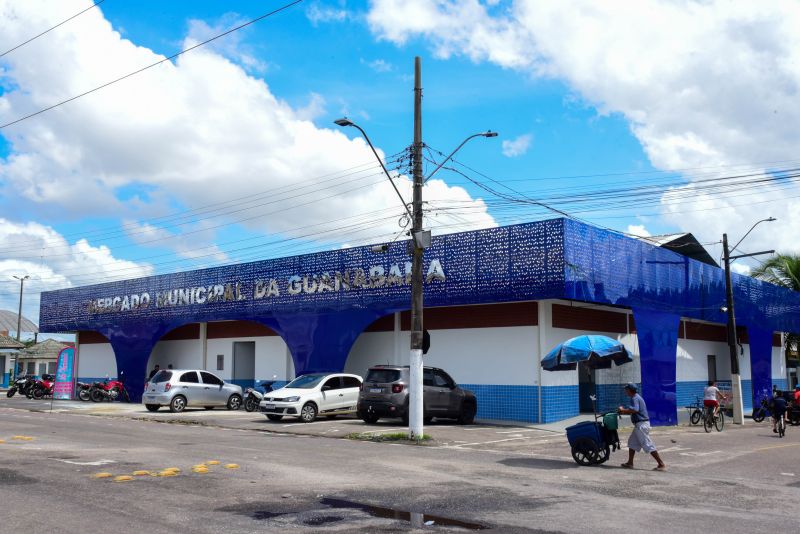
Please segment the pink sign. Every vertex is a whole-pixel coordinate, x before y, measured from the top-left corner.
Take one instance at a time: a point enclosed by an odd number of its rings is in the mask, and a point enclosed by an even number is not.
[[[58,357],[53,396],[54,399],[62,399],[69,400],[72,398],[74,387],[73,373],[74,367],[74,348],[70,347],[64,349],[60,352]]]

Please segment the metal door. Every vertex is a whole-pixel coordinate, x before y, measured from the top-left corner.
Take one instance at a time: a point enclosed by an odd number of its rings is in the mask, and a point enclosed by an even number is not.
[[[233,342],[233,357],[232,380],[233,383],[240,386],[244,389],[248,387],[254,387],[255,377],[255,342]]]

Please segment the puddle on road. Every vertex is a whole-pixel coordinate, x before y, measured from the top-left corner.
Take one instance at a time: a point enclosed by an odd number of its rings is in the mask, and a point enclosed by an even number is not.
[[[10,469],[0,468],[0,486],[7,485],[19,485],[32,484],[38,482],[38,480],[21,474],[14,470]]]
[[[256,502],[218,508],[216,511],[229,512],[247,516],[258,521],[274,519],[281,517],[301,515],[297,520],[302,523],[309,526],[318,526],[356,519],[346,517],[346,515],[334,515],[326,512],[336,510],[353,510],[363,512],[373,517],[392,520],[405,521],[412,527],[452,527],[470,530],[487,530],[492,527],[481,524],[468,522],[434,515],[412,512],[340,499],[330,498],[323,498],[318,502],[327,509],[293,509],[289,508],[282,511],[268,510],[269,503],[260,503]],[[315,513],[319,514],[314,516],[305,518],[300,514]]]
[[[304,520],[303,523],[310,526],[319,526],[325,524],[338,522],[344,520],[344,517],[340,516],[320,516]]]
[[[457,527],[470,530],[482,530],[490,528],[481,524],[462,521],[428,514],[424,514],[344,500],[329,498],[323,498],[320,503],[336,509],[354,509],[362,511],[374,517],[406,521],[416,525],[439,526],[448,526]]]

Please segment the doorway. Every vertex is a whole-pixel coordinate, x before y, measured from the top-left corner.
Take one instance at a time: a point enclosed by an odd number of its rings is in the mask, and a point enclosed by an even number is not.
[[[591,397],[596,394],[596,370],[588,366],[586,361],[578,363],[579,389],[579,409],[581,413],[594,413],[594,408]]]
[[[255,342],[233,342],[233,355],[232,382],[244,388],[250,387],[254,387],[255,383]]]

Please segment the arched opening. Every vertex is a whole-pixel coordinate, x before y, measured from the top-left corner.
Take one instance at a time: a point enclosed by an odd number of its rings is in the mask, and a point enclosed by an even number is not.
[[[355,374],[364,377],[371,366],[382,364],[396,364],[407,363],[407,351],[401,351],[400,340],[406,340],[403,346],[407,348],[407,333],[403,337],[399,324],[399,314],[391,313],[378,318],[366,327],[356,340],[349,353],[344,366],[344,372]]]
[[[158,366],[162,369],[202,369],[212,372],[222,379],[246,388],[260,381],[275,381],[276,388],[294,378],[294,365],[287,345],[275,331],[258,322],[242,320],[231,320],[202,323],[191,323],[177,327],[163,335],[152,349],[147,364],[148,376]]]
[[[77,381],[89,383],[103,381],[107,378],[116,378],[118,372],[114,348],[106,336],[96,331],[78,331],[76,338],[76,353],[75,374]]]

